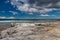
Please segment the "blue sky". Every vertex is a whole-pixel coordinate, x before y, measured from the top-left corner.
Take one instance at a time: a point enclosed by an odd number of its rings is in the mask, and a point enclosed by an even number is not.
[[[40,2],[37,1],[36,0],[31,0],[31,2],[33,2],[34,1],[34,3],[32,3],[32,6],[31,3],[30,4],[28,0],[17,0],[17,1],[16,0],[0,0],[0,19],[60,19],[60,8],[59,7],[60,7],[59,3],[60,3],[60,1],[59,0],[57,0],[57,2],[54,1],[49,3],[49,5],[48,2],[45,4],[44,2],[43,4],[37,6],[37,4],[39,4]],[[52,5],[54,5],[53,7]],[[52,3],[55,3],[55,4]],[[56,7],[57,4],[57,7]],[[44,5],[42,6],[42,5]],[[36,2],[35,1],[36,1]],[[56,4],[56,5],[55,5]]]

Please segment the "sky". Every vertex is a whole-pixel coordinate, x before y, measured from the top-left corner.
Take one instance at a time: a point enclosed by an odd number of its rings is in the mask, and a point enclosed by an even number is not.
[[[0,0],[0,19],[60,19],[60,0]]]

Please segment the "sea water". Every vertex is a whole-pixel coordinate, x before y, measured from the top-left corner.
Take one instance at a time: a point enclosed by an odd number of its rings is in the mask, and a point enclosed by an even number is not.
[[[23,23],[36,23],[47,22],[51,22],[58,21],[60,20],[52,19],[1,19],[0,22],[12,22]]]

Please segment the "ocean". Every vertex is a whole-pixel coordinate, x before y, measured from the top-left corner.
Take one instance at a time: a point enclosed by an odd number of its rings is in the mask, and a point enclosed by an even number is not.
[[[23,23],[36,23],[47,22],[53,22],[60,21],[60,19],[0,19],[0,22],[12,22]]]

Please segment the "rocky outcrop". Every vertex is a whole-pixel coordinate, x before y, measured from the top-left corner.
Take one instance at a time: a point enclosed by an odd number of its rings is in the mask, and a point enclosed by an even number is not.
[[[0,32],[0,40],[60,40],[60,36],[58,35],[60,35],[59,31],[60,29],[57,29],[59,28],[49,26],[47,27],[43,25],[44,26],[33,24],[35,23],[16,23],[14,27],[11,27],[7,29]]]

